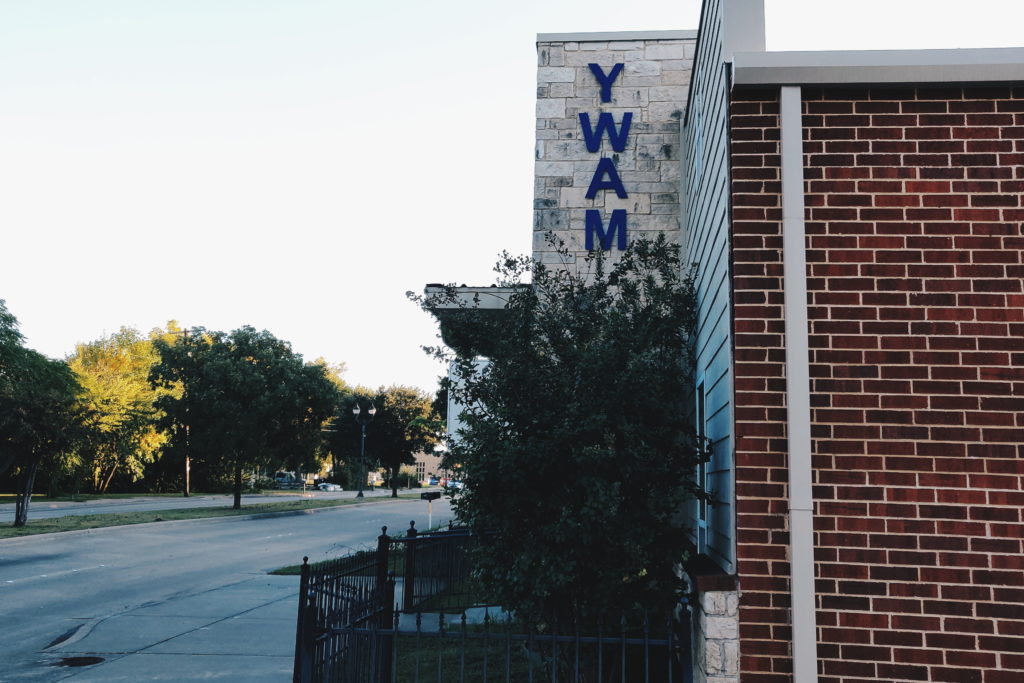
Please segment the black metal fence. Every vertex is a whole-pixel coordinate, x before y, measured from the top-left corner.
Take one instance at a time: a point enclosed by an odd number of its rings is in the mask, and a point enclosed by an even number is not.
[[[424,605],[426,601],[441,595],[445,596],[446,606],[454,604],[465,606],[470,598],[469,576],[470,572],[469,552],[479,536],[464,527],[452,528],[439,532],[418,533],[413,522],[405,537],[392,540],[394,545],[402,554],[404,565],[402,592],[403,597],[402,610],[411,612]]]
[[[352,632],[351,628],[390,627],[393,613],[395,582],[389,568],[390,540],[383,526],[376,551],[369,551],[311,566],[304,557],[301,570],[294,670],[294,682],[310,683],[320,681],[379,680],[379,674],[374,671],[374,677],[362,679],[350,671],[357,654],[365,650],[361,636]],[[377,655],[373,661],[388,662],[390,657]]]
[[[469,578],[469,554],[478,536],[464,528],[419,534],[412,523],[404,538],[389,538],[384,526],[376,550],[311,566],[304,558],[301,576],[294,676],[295,683],[333,682],[362,683],[497,681],[571,681],[575,683],[688,683],[691,679],[689,624],[687,615],[637,613],[587,621],[577,619],[524,622],[492,606],[473,606]],[[396,583],[400,585],[401,602],[396,605]],[[445,614],[459,612],[454,620]]]
[[[479,620],[464,612],[450,623],[443,614],[414,614],[414,624],[402,623],[403,616],[396,613],[394,627],[390,629],[352,627],[347,631],[360,639],[366,656],[385,652],[393,658],[389,664],[375,667],[376,679],[366,664],[361,670],[364,676],[345,680],[379,683],[462,683],[470,681],[505,683],[556,681],[580,683],[690,683],[689,638],[680,638],[673,620],[664,615],[658,619],[642,614],[584,623],[560,624],[552,622],[538,623],[523,622],[499,611],[494,619],[488,610]]]

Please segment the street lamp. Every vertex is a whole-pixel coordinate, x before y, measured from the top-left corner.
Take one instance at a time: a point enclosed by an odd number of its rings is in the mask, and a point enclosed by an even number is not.
[[[360,465],[358,479],[358,489],[357,498],[364,497],[363,491],[363,487],[366,478],[365,471],[365,447],[366,427],[373,418],[376,412],[376,408],[372,403],[364,416],[357,401],[352,411],[355,419],[361,428],[361,440]]]
[[[188,384],[188,375],[189,369],[183,368],[182,375],[182,380],[184,409],[185,415],[184,420],[185,442],[184,467],[184,497],[190,497],[190,430]],[[189,330],[185,329],[178,331],[167,331],[169,335],[180,335],[184,338],[184,342],[187,347],[189,336]],[[192,355],[192,351],[188,349],[187,356],[189,359],[188,363],[191,364]]]

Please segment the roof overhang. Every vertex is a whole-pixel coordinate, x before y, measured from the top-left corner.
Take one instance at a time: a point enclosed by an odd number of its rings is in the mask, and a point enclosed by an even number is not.
[[[439,320],[442,337],[446,345],[458,351],[475,355],[488,355],[486,342],[477,331],[475,323],[489,323],[503,315],[510,300],[519,288],[493,286],[481,287],[455,286],[436,284],[429,284],[424,288],[425,306]]]
[[[968,84],[1024,82],[1024,48],[979,48],[975,49],[824,51],[790,52],[739,52],[734,55],[733,70],[733,85],[739,87],[791,85],[843,85]]]

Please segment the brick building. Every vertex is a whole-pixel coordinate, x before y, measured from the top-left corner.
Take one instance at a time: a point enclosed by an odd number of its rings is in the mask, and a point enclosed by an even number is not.
[[[732,492],[735,563],[717,576],[695,576],[708,587],[698,679],[755,681],[1024,681],[1024,239],[1024,50],[992,50],[766,53],[756,20],[760,2],[705,3],[684,135],[689,216],[683,242],[707,275],[726,269],[727,296],[705,275],[705,321],[728,320],[706,336],[728,363],[706,352],[697,373],[722,389],[698,391],[699,415],[727,415],[707,431],[731,450]],[[736,631],[721,630],[721,597],[736,599]],[[728,208],[700,210],[727,193]],[[726,647],[736,646],[737,662],[725,662]],[[710,543],[703,550],[713,559],[723,555]],[[729,12],[743,12],[745,21],[730,22]]]
[[[539,35],[535,258],[549,259],[539,236],[553,229],[578,253],[594,247],[616,252],[621,239],[656,230],[679,239],[690,262],[697,263],[700,304],[693,414],[699,430],[715,445],[712,461],[698,473],[718,503],[691,510],[696,555],[688,570],[695,592],[695,680],[719,682],[975,681],[985,683],[1024,682],[1024,129],[1024,49],[769,53],[765,51],[762,0],[705,0],[699,31]]]
[[[887,80],[875,84],[859,55],[844,55],[845,65],[821,69],[814,78],[788,76],[794,65],[776,66],[768,77],[756,58],[737,57],[730,109],[737,534],[741,671],[758,680],[790,680],[792,526],[787,520],[788,456],[802,446],[810,456],[813,546],[812,628],[816,628],[819,680],[1024,681],[1024,525],[1024,232],[1024,86],[996,80],[1002,58],[1023,56],[1015,50],[949,82],[944,63],[914,70],[912,81],[898,82],[908,56],[891,53]],[[810,384],[801,445],[786,443],[797,418],[788,414],[795,388],[787,382],[797,361]],[[794,359],[786,317],[801,304],[806,318],[806,347]],[[795,297],[787,298],[787,260],[795,243],[796,277],[804,276]],[[786,172],[797,186],[795,216],[785,217]],[[786,243],[787,219],[798,233],[794,243]],[[962,55],[936,53],[928,56],[947,62]],[[798,54],[793,63],[817,58]]]

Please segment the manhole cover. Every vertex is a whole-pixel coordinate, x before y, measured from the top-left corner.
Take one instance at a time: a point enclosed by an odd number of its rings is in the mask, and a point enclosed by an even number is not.
[[[79,656],[75,657],[66,657],[54,663],[55,666],[78,667],[82,667],[89,666],[103,662],[105,658],[94,656]]]

